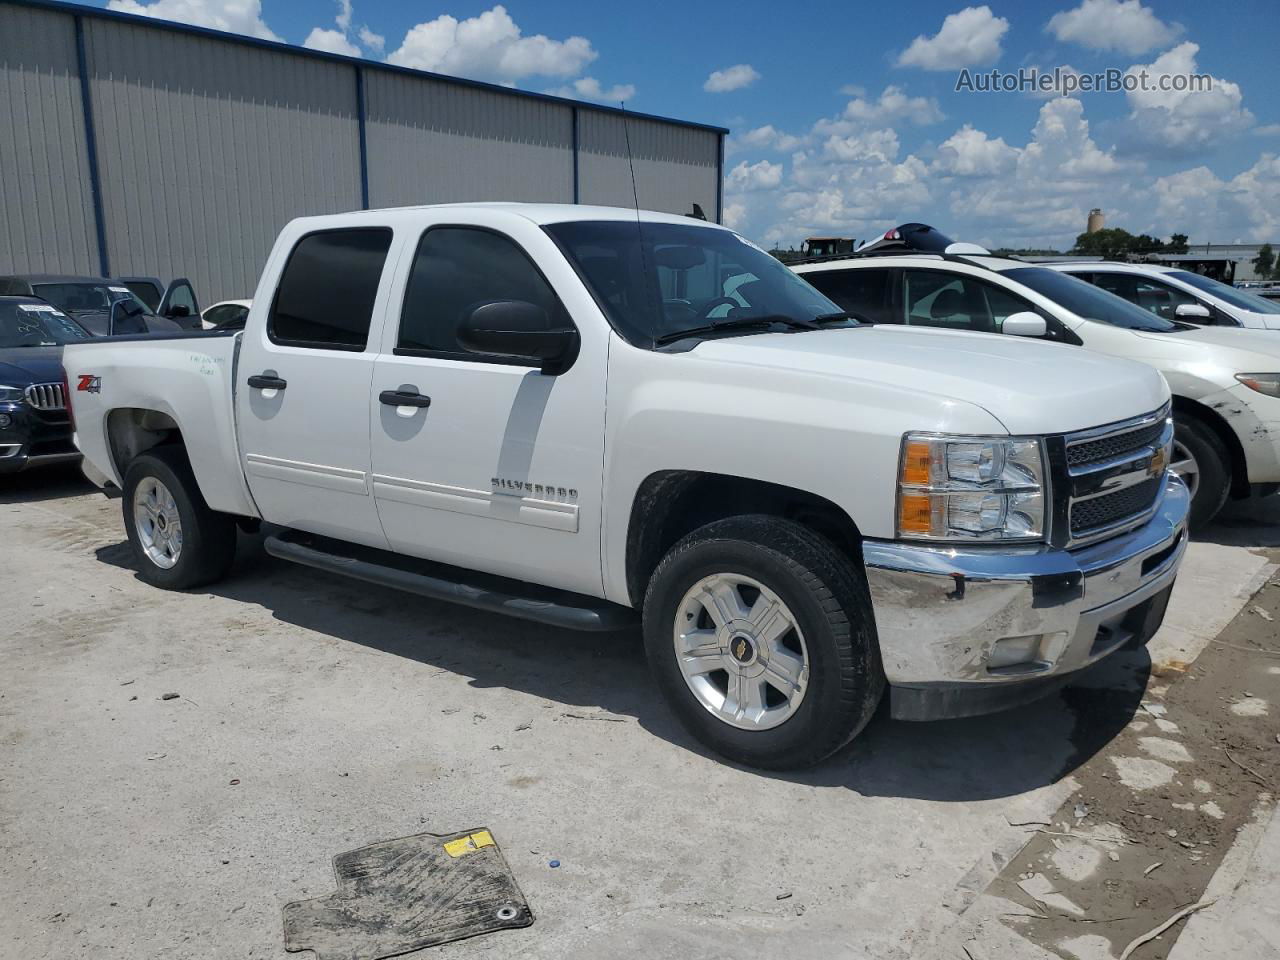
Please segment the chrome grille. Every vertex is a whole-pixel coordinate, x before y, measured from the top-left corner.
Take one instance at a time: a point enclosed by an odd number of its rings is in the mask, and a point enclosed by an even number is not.
[[[1079,545],[1117,535],[1140,525],[1147,520],[1155,508],[1164,486],[1172,435],[1171,410],[1167,407],[1141,417],[1065,437],[1068,489],[1067,510],[1070,543]]]
[[[26,388],[25,395],[29,404],[37,410],[46,411],[61,411],[66,409],[63,387],[62,383],[46,383],[32,385]]]

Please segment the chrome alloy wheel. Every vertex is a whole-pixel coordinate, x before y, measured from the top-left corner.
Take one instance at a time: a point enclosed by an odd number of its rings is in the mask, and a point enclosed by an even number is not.
[[[183,538],[181,521],[177,505],[171,493],[164,483],[154,477],[145,477],[136,487],[133,499],[135,529],[140,543],[147,557],[157,566],[163,569],[169,569],[175,566],[181,555]]]
[[[809,661],[805,642],[795,616],[780,598],[757,580],[737,574],[721,573],[704,577],[685,594],[677,609],[673,632],[676,660],[688,686],[700,704],[719,719],[739,729],[759,731],[776,727],[794,714],[802,702],[809,677]]]
[[[1200,467],[1193,454],[1189,448],[1175,438],[1173,445],[1172,462],[1169,469],[1184,482],[1193,500],[1198,490],[1200,479]]]

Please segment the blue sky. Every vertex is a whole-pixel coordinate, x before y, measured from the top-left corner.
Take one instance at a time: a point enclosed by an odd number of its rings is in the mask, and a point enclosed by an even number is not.
[[[1280,9],[1274,3],[1178,4],[1147,0],[1064,0],[1030,3],[766,3],[747,0],[618,5],[595,2],[417,2],[389,0],[113,0],[102,5],[569,96],[628,104],[633,109],[730,127],[725,186],[727,220],[754,239],[787,245],[815,232],[867,237],[899,222],[924,219],[956,237],[994,245],[1066,246],[1082,230],[1088,209],[1102,206],[1110,224],[1163,236],[1182,231],[1196,241],[1280,240],[1280,78],[1273,64]],[[1077,92],[1070,96],[955,91],[958,72],[1063,67],[1085,74],[1144,67],[1152,77],[1198,73],[1212,76],[1212,88],[1195,92]]]

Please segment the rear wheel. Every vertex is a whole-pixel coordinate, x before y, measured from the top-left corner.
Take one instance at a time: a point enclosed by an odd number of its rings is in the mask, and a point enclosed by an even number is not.
[[[665,697],[694,736],[717,753],[748,765],[772,769],[800,768],[820,762],[853,738],[871,717],[885,688],[864,572],[825,539],[790,521],[762,515],[728,519],[707,525],[686,536],[664,558],[651,579],[644,605],[644,629],[649,662]]]
[[[1198,531],[1207,526],[1222,508],[1229,494],[1232,480],[1230,455],[1217,433],[1200,419],[1188,414],[1175,412],[1175,432],[1171,470],[1186,483],[1192,498],[1189,522],[1192,531]]]
[[[141,578],[152,585],[168,589],[185,589],[223,579],[234,560],[236,541],[235,518],[210,509],[201,495],[183,451],[177,447],[157,447],[133,459],[126,472],[122,501],[125,525]]]

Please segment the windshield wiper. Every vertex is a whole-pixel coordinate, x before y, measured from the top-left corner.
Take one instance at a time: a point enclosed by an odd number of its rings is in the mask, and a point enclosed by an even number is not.
[[[745,330],[765,328],[776,325],[783,325],[796,329],[812,330],[819,328],[817,323],[779,314],[737,318],[726,318],[703,325],[658,336],[654,340],[655,345],[663,345],[692,337],[717,333],[723,331]]]

